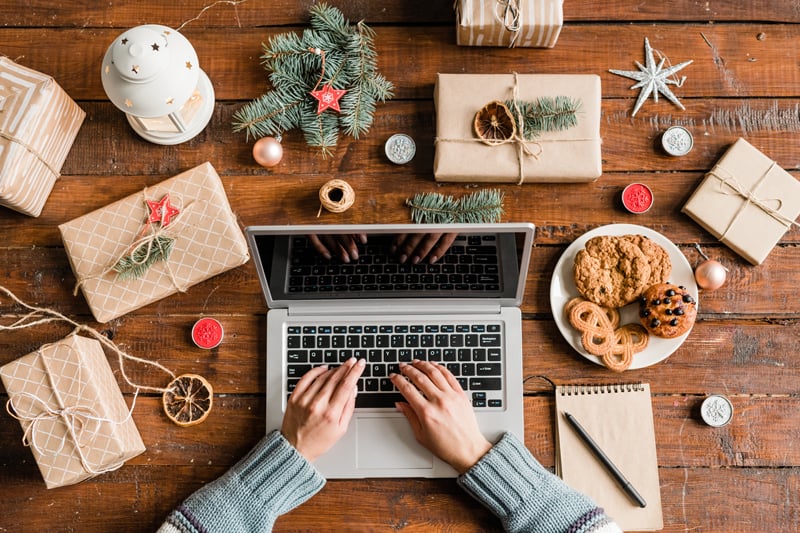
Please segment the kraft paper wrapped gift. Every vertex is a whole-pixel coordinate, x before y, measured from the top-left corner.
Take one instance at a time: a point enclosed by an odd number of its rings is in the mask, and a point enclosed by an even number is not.
[[[220,178],[209,162],[194,168],[98,210],[63,224],[59,228],[74,274],[97,322],[106,322],[177,292],[182,292],[194,285],[247,262],[250,257],[244,236],[231,209]],[[168,259],[157,261],[139,278],[122,278],[112,269],[123,256],[137,254],[132,249],[145,250],[149,245],[157,246],[153,239],[159,236],[175,239]],[[163,203],[169,194],[168,205],[178,210],[166,224],[148,223],[152,213],[148,203]],[[156,210],[159,214],[163,207]]]
[[[760,265],[800,214],[800,182],[748,142],[740,138],[730,147],[704,179],[686,203],[682,210],[726,245],[753,264]]]
[[[601,92],[600,79],[597,75],[504,75],[438,74],[434,97],[436,110],[436,140],[434,166],[435,180],[443,182],[552,183],[572,183],[595,181],[602,173],[600,123]],[[515,88],[518,102],[531,101],[541,97],[566,96],[580,101],[576,126],[558,132],[543,132],[532,141],[516,141],[494,146],[484,144],[473,131],[474,116],[482,107],[494,100],[514,100]]]
[[[128,460],[144,452],[145,447],[100,344],[97,340],[71,335],[60,341],[47,345],[0,368],[0,377],[9,396],[8,412],[20,421],[24,434],[24,441],[31,449],[48,489],[73,484],[120,467]]]
[[[85,113],[63,90],[51,77],[15,63],[8,58],[0,57],[0,204],[30,216],[39,216],[59,176],[60,171],[85,117]]]
[[[457,45],[474,46],[542,47],[549,48],[554,47],[559,36],[563,23],[563,0],[457,0],[456,5],[457,31]]]

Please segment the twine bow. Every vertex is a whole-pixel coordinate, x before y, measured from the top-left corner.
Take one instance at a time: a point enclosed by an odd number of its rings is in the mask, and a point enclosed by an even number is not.
[[[50,388],[59,408],[51,407],[44,399],[28,392],[20,392],[6,402],[6,411],[14,418],[21,422],[25,429],[22,440],[23,444],[32,448],[41,456],[60,454],[69,439],[73,441],[75,450],[85,471],[93,475],[109,472],[121,468],[123,461],[104,467],[92,464],[84,451],[99,436],[102,424],[120,425],[129,421],[135,406],[138,389],[134,396],[132,404],[124,419],[118,421],[107,417],[100,416],[94,408],[84,405],[66,405],[57,386],[54,382],[47,358],[42,351],[51,345],[42,346],[37,352],[37,356],[41,361],[50,384]],[[41,429],[39,425],[61,419],[67,431],[58,438],[46,429]],[[77,393],[78,398],[82,397],[85,383],[81,377],[81,365],[77,362],[78,374],[73,383],[78,383],[81,388]],[[37,440],[45,436],[48,442],[55,438],[58,447],[45,446]],[[66,358],[79,358],[71,346],[67,346],[69,353]],[[14,400],[27,399],[30,405],[25,407]]]
[[[749,190],[745,189],[732,173],[720,165],[716,165],[707,175],[717,179],[719,192],[723,194],[739,196],[745,200],[736,212],[718,239],[723,240],[738,219],[749,205],[753,205],[774,219],[788,228],[792,226],[800,226],[795,221],[780,213],[783,201],[779,198],[761,199],[754,193],[777,165],[773,160],[766,170]],[[777,209],[770,207],[769,202],[777,203]]]
[[[497,4],[495,8],[495,17],[512,35],[508,48],[513,48],[515,45],[521,30],[521,12],[518,0],[497,0]],[[500,11],[502,8],[502,14]]]

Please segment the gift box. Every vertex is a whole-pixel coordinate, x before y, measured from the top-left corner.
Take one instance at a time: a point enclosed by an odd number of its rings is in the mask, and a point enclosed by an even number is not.
[[[199,166],[98,210],[63,224],[59,228],[72,269],[94,317],[100,322],[105,322],[177,292],[183,292],[194,285],[247,262],[249,257],[246,241],[231,209],[220,178],[209,162]]]
[[[24,441],[31,449],[48,489],[73,484],[120,467],[128,460],[144,452],[145,447],[100,344],[97,340],[71,335],[59,341],[47,345],[0,368],[0,377],[9,396],[8,412],[19,420],[24,433]]]
[[[5,57],[0,57],[0,204],[30,216],[39,216],[60,172],[69,151],[85,118],[85,113],[63,90],[51,77],[17,64]]]
[[[748,142],[740,138],[729,148],[703,180],[683,207],[682,210],[722,242],[751,263],[757,265],[763,262],[800,213],[800,182]]]
[[[468,46],[551,47],[555,46],[563,24],[563,0],[457,0],[455,5],[457,22],[457,44]]]
[[[434,176],[437,181],[450,182],[483,182],[510,183],[553,182],[568,183],[593,181],[602,174],[600,127],[600,105],[601,97],[600,78],[596,75],[508,75],[438,74],[434,97],[436,110],[436,139],[434,165]],[[530,102],[545,97],[555,98],[560,97],[570,98],[578,103],[575,126],[559,131],[544,131],[528,142],[519,136],[501,144],[486,145],[475,133],[474,122],[476,113],[492,101]]]

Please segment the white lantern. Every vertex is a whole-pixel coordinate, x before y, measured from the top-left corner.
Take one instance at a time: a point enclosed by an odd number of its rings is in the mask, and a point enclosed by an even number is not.
[[[189,41],[177,31],[162,25],[142,25],[127,30],[110,45],[103,60],[101,77],[104,90],[113,104],[125,113],[131,126],[141,137],[156,144],[171,145],[182,143],[199,134],[209,122],[214,108],[214,90],[209,78],[199,67],[197,55]]]

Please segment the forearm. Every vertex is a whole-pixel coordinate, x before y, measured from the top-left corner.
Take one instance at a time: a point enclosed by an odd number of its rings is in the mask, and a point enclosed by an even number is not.
[[[270,531],[276,519],[306,501],[321,489],[325,481],[316,469],[297,452],[278,432],[274,430],[256,445],[252,451],[221,477],[195,492],[170,514],[158,533],[205,531],[209,532]]]
[[[554,533],[571,532],[579,533],[620,531],[610,518],[587,497],[567,486],[563,481],[540,465],[523,444],[511,434],[507,434],[467,472],[458,478],[459,485],[499,517],[507,531],[533,531]]]

